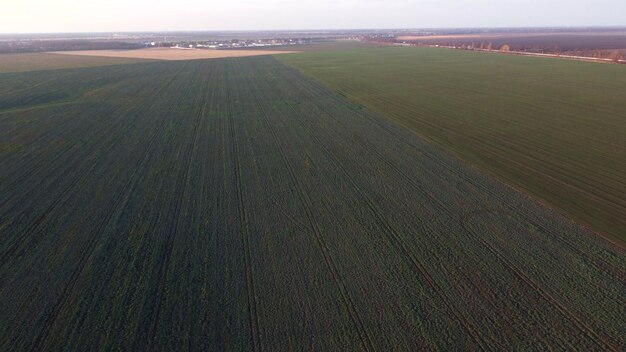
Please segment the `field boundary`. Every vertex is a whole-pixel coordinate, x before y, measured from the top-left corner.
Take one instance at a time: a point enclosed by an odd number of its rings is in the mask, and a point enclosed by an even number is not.
[[[447,49],[453,50],[492,53],[518,56],[539,57],[561,59],[575,61],[591,62],[613,64],[626,64],[626,59],[619,59],[617,60],[605,58],[598,58],[590,57],[548,53],[538,53],[518,51],[507,51],[491,49],[482,49],[478,48],[470,49],[466,49],[454,46],[431,44],[421,44],[399,43],[394,43],[393,46],[398,47],[423,47]]]

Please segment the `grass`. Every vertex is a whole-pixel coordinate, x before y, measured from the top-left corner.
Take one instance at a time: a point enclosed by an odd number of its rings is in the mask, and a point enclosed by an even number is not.
[[[0,54],[0,73],[36,71],[86,67],[91,67],[113,65],[125,64],[143,62],[149,62],[149,60],[126,58],[98,57],[78,56],[61,55],[50,53],[21,53],[17,54]]]
[[[0,241],[0,350],[472,350],[618,349],[625,344],[623,309],[624,250],[597,237],[593,233],[467,165],[413,134],[350,101],[270,57],[139,64],[1,75],[0,91]]]
[[[285,56],[280,59],[362,105],[391,119],[447,149],[463,159],[493,174],[617,242],[626,243],[626,124],[626,69],[620,66],[447,50],[430,48],[385,48],[329,52],[314,52]]]

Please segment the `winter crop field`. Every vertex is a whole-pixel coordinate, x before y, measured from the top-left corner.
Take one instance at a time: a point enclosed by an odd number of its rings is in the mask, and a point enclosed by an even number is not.
[[[10,72],[25,72],[43,70],[53,70],[69,68],[90,67],[147,62],[151,60],[132,58],[101,57],[95,56],[63,55],[51,53],[17,53],[13,54],[0,54],[0,74]]]
[[[441,146],[462,159],[492,174],[623,246],[626,242],[626,125],[626,68],[620,65],[577,62],[556,59],[523,57],[431,48],[395,47],[307,53],[277,57],[341,94]]]
[[[402,50],[394,57],[388,49],[361,49],[349,52],[296,54],[283,59],[342,92],[338,93],[272,56],[152,63],[0,74],[0,350],[147,350],[249,350],[253,351],[304,350],[622,350],[626,344],[624,280],[626,260],[624,249],[414,134],[409,128],[617,238],[624,225],[624,166],[614,152],[624,150],[624,72],[610,66],[489,56],[442,51]],[[574,93],[575,74],[587,80],[585,93]],[[528,60],[529,66],[522,70],[502,60]],[[584,137],[576,132],[582,124],[594,131]]]

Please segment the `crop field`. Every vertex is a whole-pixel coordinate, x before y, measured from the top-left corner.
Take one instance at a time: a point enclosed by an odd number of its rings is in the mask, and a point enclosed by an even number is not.
[[[88,67],[102,66],[143,62],[149,62],[150,60],[127,58],[98,57],[78,56],[69,56],[50,53],[21,53],[17,54],[0,54],[0,73],[15,72],[22,72],[42,70],[50,70],[71,68]]]
[[[429,142],[336,93],[270,56],[259,57],[148,63],[0,75],[0,350],[149,350],[268,350],[547,350],[623,350],[626,343],[624,280],[626,276],[626,252],[617,246],[443,151]]]
[[[283,56],[279,58],[358,103],[400,124],[445,148],[461,158],[493,174],[618,242],[626,243],[626,118],[626,68],[620,66],[537,58],[520,57],[432,48],[393,48],[311,53]]]
[[[60,51],[55,53],[59,55],[85,56],[104,57],[134,59],[165,60],[183,60],[206,59],[268,55],[273,55],[291,53],[296,51],[280,50],[225,50],[166,48],[145,48],[147,49],[123,50],[92,50],[70,51]]]

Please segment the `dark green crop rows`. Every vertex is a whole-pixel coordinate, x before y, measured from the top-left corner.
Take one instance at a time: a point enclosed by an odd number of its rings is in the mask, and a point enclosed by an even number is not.
[[[625,252],[589,231],[464,164],[426,142],[337,95],[269,57],[142,64],[0,76],[0,350],[151,350],[469,350],[622,349],[625,345],[624,298]]]

